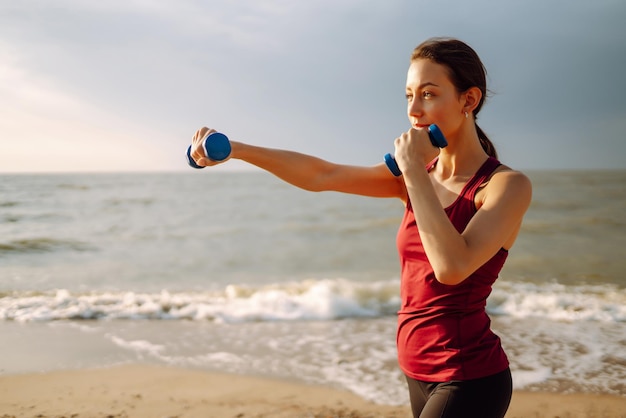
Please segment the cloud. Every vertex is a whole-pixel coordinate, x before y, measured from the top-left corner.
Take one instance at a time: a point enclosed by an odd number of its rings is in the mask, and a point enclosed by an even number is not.
[[[57,171],[86,171],[147,169],[149,164],[138,163],[136,155],[152,155],[153,151],[145,151],[145,144],[134,136],[133,128],[117,115],[110,113],[59,88],[53,80],[40,73],[34,73],[21,66],[19,52],[0,43],[0,53],[5,59],[0,67],[0,112],[4,116],[0,120],[1,145],[0,164],[1,171],[25,171],[53,169]]]
[[[595,2],[569,2],[566,9],[549,2],[504,3],[481,0],[472,3],[397,0],[365,3],[357,0],[301,2],[282,0],[203,1],[117,0],[102,2],[63,0],[53,2],[0,2],[0,44],[5,85],[11,84],[0,98],[0,105],[12,122],[0,122],[0,155],[8,137],[31,138],[24,124],[54,126],[59,146],[74,156],[76,152],[69,142],[78,143],[90,137],[121,153],[142,151],[136,158],[120,157],[117,166],[183,168],[178,157],[196,128],[206,124],[225,131],[233,138],[268,146],[294,149],[345,163],[374,164],[392,145],[393,139],[407,128],[403,88],[410,49],[429,36],[452,35],[468,41],[485,61],[495,93],[481,114],[481,125],[504,151],[507,160],[552,166],[548,155],[528,156],[529,150],[543,148],[547,137],[555,151],[578,140],[576,155],[590,155],[582,138],[598,133],[623,152],[620,118],[626,113],[621,92],[625,91],[621,73],[626,55],[623,21],[626,6],[615,0]],[[598,151],[590,160],[577,160],[571,164],[616,164],[618,152]],[[80,124],[82,136],[72,128]]]

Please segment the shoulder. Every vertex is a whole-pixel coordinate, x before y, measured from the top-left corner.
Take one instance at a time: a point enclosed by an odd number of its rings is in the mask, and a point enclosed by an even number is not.
[[[528,188],[532,189],[532,184],[529,178],[523,172],[515,170],[505,165],[500,165],[494,172],[491,177],[490,182],[498,187],[514,187]]]
[[[532,197],[532,184],[529,178],[525,174],[520,171],[515,170],[505,165],[500,165],[494,172],[488,181],[484,186],[481,200],[483,204],[501,202],[504,200],[514,204],[526,207],[529,205]]]

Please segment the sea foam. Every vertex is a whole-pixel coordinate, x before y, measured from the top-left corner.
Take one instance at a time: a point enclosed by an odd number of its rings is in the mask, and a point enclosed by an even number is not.
[[[23,292],[4,294],[0,299],[0,320],[30,321],[80,320],[194,320],[230,323],[268,321],[333,320],[345,318],[369,318],[394,315],[399,308],[398,281],[360,282],[338,279],[310,280],[261,286],[229,285],[217,292],[172,292],[165,290],[155,293],[129,292],[103,292],[77,293],[65,289],[43,293]],[[487,309],[490,314],[499,316],[543,318],[556,321],[583,321],[626,322],[626,295],[613,285],[600,285],[566,286],[558,284],[534,284],[502,281],[497,285],[488,301]]]

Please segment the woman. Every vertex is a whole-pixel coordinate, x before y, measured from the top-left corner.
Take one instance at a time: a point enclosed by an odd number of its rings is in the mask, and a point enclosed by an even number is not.
[[[397,237],[401,266],[401,305],[398,315],[397,343],[399,364],[407,379],[413,417],[503,417],[510,402],[512,386],[508,361],[498,338],[490,329],[490,321],[485,311],[486,300],[519,231],[523,217],[531,201],[531,184],[526,176],[499,163],[493,145],[475,122],[486,96],[486,74],[480,59],[471,47],[456,39],[436,38],[425,41],[414,50],[408,71],[406,85],[407,108],[411,129],[395,140],[395,158],[403,176],[394,177],[383,163],[372,167],[358,167],[335,164],[310,156],[288,151],[269,149],[233,142],[231,158],[241,159],[264,169],[295,186],[312,191],[330,190],[375,197],[397,197],[404,201],[406,209]],[[204,156],[201,142],[212,130],[201,128],[194,136],[191,155],[200,167],[217,164]],[[441,150],[430,144],[426,127],[437,124],[449,145]]]

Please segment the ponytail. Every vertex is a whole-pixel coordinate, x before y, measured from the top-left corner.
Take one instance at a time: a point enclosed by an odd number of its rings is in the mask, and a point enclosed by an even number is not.
[[[479,139],[481,145],[484,151],[490,156],[497,159],[498,158],[497,153],[495,147],[481,128],[476,123],[475,125],[476,129]]]

